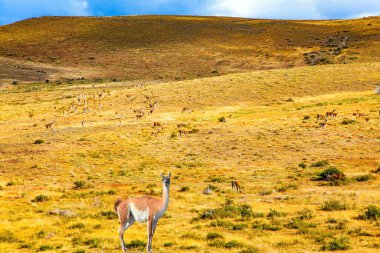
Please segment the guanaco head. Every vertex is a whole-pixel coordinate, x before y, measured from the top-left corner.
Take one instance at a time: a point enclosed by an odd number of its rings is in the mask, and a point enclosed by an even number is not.
[[[165,176],[162,172],[161,174],[162,182],[166,185],[164,186],[169,186],[170,184],[171,172],[169,172],[168,176]]]

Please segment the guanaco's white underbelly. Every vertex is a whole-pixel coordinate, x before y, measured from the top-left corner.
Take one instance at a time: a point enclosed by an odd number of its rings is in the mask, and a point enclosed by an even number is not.
[[[132,204],[130,204],[130,209],[132,214],[136,221],[143,223],[147,221],[148,220],[149,212],[149,208],[147,208],[144,210],[139,210]]]

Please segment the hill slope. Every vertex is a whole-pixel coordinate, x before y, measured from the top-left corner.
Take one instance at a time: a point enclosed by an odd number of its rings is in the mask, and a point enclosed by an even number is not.
[[[0,83],[9,83],[12,79],[35,82],[49,79],[79,78],[77,77],[134,80],[179,80],[254,70],[334,63],[342,63],[380,61],[380,51],[378,50],[380,21],[378,17],[344,21],[310,21],[256,20],[236,18],[203,17],[147,16],[135,17],[47,17],[31,19],[0,27]]]

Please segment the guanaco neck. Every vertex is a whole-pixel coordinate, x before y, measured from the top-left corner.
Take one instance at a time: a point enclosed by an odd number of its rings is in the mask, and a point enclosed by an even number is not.
[[[166,186],[164,182],[163,184],[163,188],[162,199],[161,198],[162,204],[162,211],[164,211],[168,208],[169,200],[169,194],[170,184]]]

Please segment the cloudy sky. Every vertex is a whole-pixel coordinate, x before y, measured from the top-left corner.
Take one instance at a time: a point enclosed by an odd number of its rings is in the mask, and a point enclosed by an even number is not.
[[[216,16],[225,16],[278,19],[333,19],[356,18],[366,16],[380,15],[380,0],[0,0],[0,25],[7,24],[27,18],[49,15],[76,16],[101,16],[151,14],[203,15]]]

